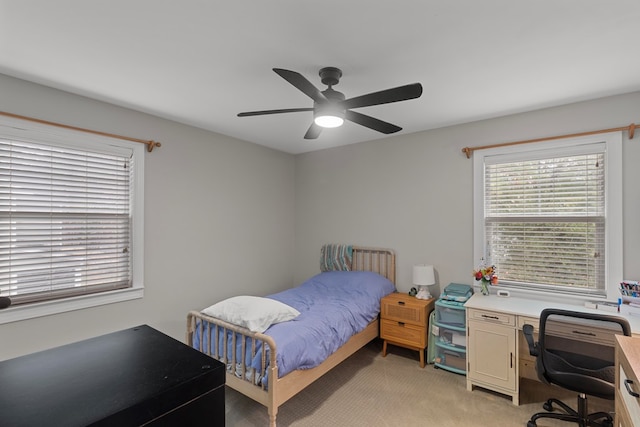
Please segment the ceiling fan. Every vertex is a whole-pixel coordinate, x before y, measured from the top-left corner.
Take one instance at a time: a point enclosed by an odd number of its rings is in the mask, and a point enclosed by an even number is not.
[[[350,110],[352,109],[402,101],[418,98],[422,93],[422,86],[419,82],[346,99],[343,93],[334,90],[333,86],[337,85],[342,74],[340,69],[333,67],[325,67],[320,70],[319,75],[323,84],[329,87],[322,92],[298,72],[277,68],[272,70],[305,94],[314,101],[313,107],[242,112],[237,115],[240,117],[310,111],[314,112],[314,120],[304,136],[305,139],[317,139],[323,127],[329,128],[341,126],[345,119],[385,134],[399,132],[402,128],[390,123]]]

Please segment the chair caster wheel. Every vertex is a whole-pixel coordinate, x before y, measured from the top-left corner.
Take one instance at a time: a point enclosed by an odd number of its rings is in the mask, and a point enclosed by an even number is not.
[[[546,411],[551,412],[553,411],[553,408],[551,402],[545,402],[543,405],[543,407]]]
[[[527,423],[527,427],[537,427],[537,425],[535,421],[528,421]]]

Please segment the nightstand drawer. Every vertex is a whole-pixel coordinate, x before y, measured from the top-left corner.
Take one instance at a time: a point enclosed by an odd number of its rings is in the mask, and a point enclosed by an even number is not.
[[[428,319],[428,309],[432,307],[432,302],[427,306],[423,300],[419,300],[402,294],[392,294],[382,299],[381,304],[381,318],[389,320],[394,320],[418,326],[426,326]]]
[[[381,330],[380,335],[381,338],[392,342],[418,348],[425,348],[427,343],[427,329],[424,325],[422,327],[407,323],[382,319],[380,325]]]

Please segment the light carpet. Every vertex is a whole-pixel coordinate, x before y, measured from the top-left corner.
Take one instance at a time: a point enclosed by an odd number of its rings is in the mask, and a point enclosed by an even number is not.
[[[533,413],[543,411],[542,405],[547,398],[556,397],[575,408],[577,394],[557,387],[523,379],[521,385],[520,406],[513,406],[510,398],[482,389],[466,390],[466,377],[428,365],[420,369],[418,362],[418,353],[390,345],[388,355],[383,358],[381,354],[381,340],[374,340],[279,408],[277,419],[277,427],[298,426],[312,427],[339,426],[437,426],[446,427],[479,426],[506,427],[525,426]],[[226,392],[226,425],[230,427],[268,426],[268,415],[265,407],[227,387]],[[599,410],[613,412],[613,401],[589,397],[589,408],[591,412]],[[552,420],[538,420],[538,427],[575,426],[574,424]]]

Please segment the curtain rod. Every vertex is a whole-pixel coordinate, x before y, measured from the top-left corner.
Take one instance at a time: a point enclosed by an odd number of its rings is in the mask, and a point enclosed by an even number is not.
[[[34,118],[1,111],[0,110],[0,115],[34,122],[47,125],[73,130],[119,139],[140,143],[147,145],[147,151],[152,152],[155,147],[161,147],[161,143],[151,140],[146,140],[124,136],[98,131],[78,127],[62,124]]]
[[[628,131],[629,139],[633,139],[635,130],[636,128],[640,128],[640,125],[635,125],[633,123],[626,127],[622,127],[592,131],[577,133],[563,135],[550,137],[546,137],[534,139],[519,141],[471,147],[466,147],[461,150],[469,160],[471,153],[476,150],[508,146],[552,140],[557,139],[576,137],[620,131]]]

